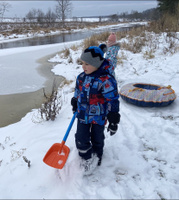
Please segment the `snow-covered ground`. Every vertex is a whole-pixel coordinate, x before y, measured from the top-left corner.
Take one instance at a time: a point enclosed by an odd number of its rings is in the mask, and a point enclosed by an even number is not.
[[[179,99],[177,98],[170,106],[157,108],[144,108],[129,104],[121,99],[120,109],[121,119],[117,133],[113,137],[105,130],[105,142],[104,155],[101,166],[97,168],[91,176],[84,177],[80,171],[78,153],[75,146],[74,136],[76,129],[76,121],[72,128],[66,144],[71,150],[69,157],[65,166],[61,171],[50,167],[43,163],[43,158],[49,148],[56,142],[61,142],[72,117],[70,101],[74,90],[76,76],[82,71],[81,67],[75,61],[80,55],[82,49],[81,47],[76,51],[70,50],[70,55],[74,63],[68,63],[68,59],[62,58],[59,54],[49,60],[52,62],[60,62],[52,69],[55,74],[63,75],[67,80],[71,80],[68,85],[59,90],[63,106],[56,120],[45,122],[38,119],[38,111],[34,110],[28,114],[19,122],[0,129],[0,198],[3,199],[108,199],[179,199],[179,107]],[[151,59],[144,58],[143,53],[134,54],[125,50],[120,50],[119,57],[124,57],[123,62],[118,64],[115,72],[118,83],[119,89],[125,84],[132,82],[141,82],[165,85],[171,85],[178,98],[179,90],[179,53],[163,55],[162,50],[165,44],[161,37],[159,48],[155,53],[155,57]],[[29,167],[22,157],[24,156],[31,162]]]

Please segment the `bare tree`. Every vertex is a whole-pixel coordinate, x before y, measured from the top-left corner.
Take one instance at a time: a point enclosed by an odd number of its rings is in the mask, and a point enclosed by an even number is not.
[[[71,11],[72,7],[70,0],[55,0],[57,1],[56,12],[57,18],[61,19],[61,20],[63,24],[64,27],[64,23],[67,16],[70,11]]]
[[[45,16],[45,15],[41,9],[38,9],[37,12],[37,22],[41,23],[44,22]]]
[[[26,17],[29,21],[30,19],[30,22],[36,21],[35,20],[37,17],[37,13],[38,11],[34,8],[33,8],[27,13]]]
[[[8,11],[10,10],[8,9],[12,6],[8,3],[6,2],[1,2],[0,5],[0,16],[1,20],[3,20],[5,12]]]
[[[49,7],[48,11],[45,16],[46,20],[47,23],[51,23],[50,24],[55,22],[56,18],[56,14],[52,11],[51,10]]]
[[[117,22],[119,18],[120,17],[116,14],[114,14],[110,16],[110,20],[114,22]]]

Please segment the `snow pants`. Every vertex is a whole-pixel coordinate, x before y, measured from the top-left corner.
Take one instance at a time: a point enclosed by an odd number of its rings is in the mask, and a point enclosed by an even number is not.
[[[79,152],[79,156],[86,160],[91,158],[91,157],[93,153],[97,155],[98,158],[101,158],[103,154],[104,140],[105,139],[104,132],[104,126],[103,126],[96,124],[84,124],[79,122],[79,120],[78,119],[77,127],[77,131],[75,135],[75,138],[76,146]]]

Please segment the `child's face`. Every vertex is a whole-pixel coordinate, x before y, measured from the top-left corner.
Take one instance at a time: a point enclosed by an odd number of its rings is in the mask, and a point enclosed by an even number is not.
[[[97,68],[83,61],[82,62],[82,67],[85,73],[86,74],[90,74],[97,70]]]

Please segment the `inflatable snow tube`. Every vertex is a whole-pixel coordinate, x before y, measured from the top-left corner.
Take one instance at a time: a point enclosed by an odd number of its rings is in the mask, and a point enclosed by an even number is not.
[[[170,87],[172,86],[166,86],[168,87],[158,85],[141,83],[131,83],[124,85],[120,90],[120,92],[121,98],[129,103],[136,104],[134,105],[145,107],[157,107],[170,105],[176,98],[176,96],[175,91]]]

